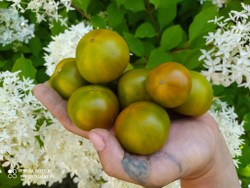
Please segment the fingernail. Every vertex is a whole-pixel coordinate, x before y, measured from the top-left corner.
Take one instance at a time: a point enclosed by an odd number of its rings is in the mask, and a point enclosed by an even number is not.
[[[102,151],[105,147],[105,143],[102,137],[99,135],[95,133],[90,133],[89,136],[90,139],[97,151]]]

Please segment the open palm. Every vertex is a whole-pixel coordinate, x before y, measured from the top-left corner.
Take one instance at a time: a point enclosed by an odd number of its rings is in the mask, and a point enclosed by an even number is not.
[[[169,136],[164,146],[158,151],[150,155],[136,155],[125,152],[117,140],[113,135],[113,128],[109,131],[102,129],[94,129],[90,132],[84,131],[75,126],[68,116],[67,109],[67,101],[63,100],[57,92],[46,83],[36,85],[33,90],[36,97],[61,123],[66,129],[85,138],[90,139],[98,152],[104,171],[109,175],[125,181],[141,185],[147,187],[161,187],[166,185],[177,179],[181,179],[183,187],[193,187],[193,181],[210,173],[212,177],[220,168],[224,168],[225,165],[233,171],[233,178],[229,179],[231,187],[238,187],[239,185],[235,179],[236,175],[231,157],[227,148],[223,137],[219,130],[217,123],[208,113],[202,116],[196,118],[190,117],[186,117],[170,113],[171,125]],[[225,158],[219,162],[218,158]],[[221,183],[217,187],[223,187]],[[211,187],[208,182],[207,187]]]

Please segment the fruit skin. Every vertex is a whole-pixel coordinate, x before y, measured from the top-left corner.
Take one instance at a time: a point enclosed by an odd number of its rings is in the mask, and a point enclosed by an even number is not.
[[[106,83],[113,81],[120,77],[127,66],[129,62],[130,56],[129,48],[125,40],[117,33],[113,31],[105,29],[96,29],[91,31],[82,37],[77,46],[76,51],[76,61],[78,69],[80,73],[85,79],[91,83],[99,84]]]
[[[200,116],[204,114],[208,111],[212,104],[213,100],[213,90],[210,84],[204,76],[199,73],[195,71],[190,71],[190,72],[192,79],[192,86],[191,91],[187,100],[181,105],[180,106],[173,109],[176,112],[184,115],[193,116]]]
[[[105,86],[112,90],[115,94],[116,96],[117,94],[117,87],[119,79],[119,78],[115,80],[106,84],[103,85]],[[129,63],[125,70],[124,70],[123,74],[128,71],[134,69],[134,67]]]
[[[90,84],[82,77],[77,69],[76,64],[76,59],[74,58],[66,58],[61,61],[58,64],[53,74],[50,78],[49,81],[49,85],[57,91],[62,97],[63,98],[67,100],[74,91],[78,88],[85,85]]]
[[[115,122],[114,128],[114,132],[116,137],[123,148],[128,152],[136,154],[143,155],[151,154],[162,148],[166,141],[167,140],[170,128],[170,120],[168,115],[166,111],[160,106],[155,103],[147,101],[141,101],[132,104],[125,108],[118,116]]]
[[[147,77],[151,70],[152,69],[146,68],[139,68],[141,69],[137,69],[131,70],[123,74],[120,78],[118,82],[117,90],[118,92],[118,101],[119,99],[121,109],[123,109],[129,105],[135,102],[144,101],[153,101],[147,92],[146,87],[146,81]]]
[[[109,129],[114,124],[115,120],[118,115],[119,111],[119,105],[118,100],[114,93],[111,90],[104,86],[96,85],[88,85],[80,88],[75,91],[69,98],[67,108],[69,116],[75,125],[81,129],[87,131],[89,131],[95,128],[102,128]]]
[[[192,79],[190,74],[187,68],[180,64],[175,62],[166,62],[168,63],[163,63],[152,69],[147,78],[146,83],[146,89],[148,93],[155,102],[166,108],[173,108],[179,106],[186,101],[191,90],[192,83]]]

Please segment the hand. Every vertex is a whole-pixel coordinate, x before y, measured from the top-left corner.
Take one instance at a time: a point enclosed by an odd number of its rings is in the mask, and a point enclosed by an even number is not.
[[[113,134],[113,129],[108,131],[104,129],[94,129],[89,132],[82,130],[75,126],[69,117],[67,111],[67,101],[63,100],[57,92],[46,83],[44,84],[39,84],[34,87],[33,91],[38,100],[57,118],[66,129],[85,138],[90,139],[97,151],[102,165],[105,172],[110,176],[129,182],[152,188],[165,186],[175,180],[180,179],[182,188],[201,188],[235,188],[240,187],[239,183],[232,159],[218,126],[214,119],[207,113],[204,115],[196,118],[190,117],[186,117],[179,115],[170,113],[171,125],[169,136],[165,144],[160,150],[153,154],[144,156],[131,154],[125,152]]]

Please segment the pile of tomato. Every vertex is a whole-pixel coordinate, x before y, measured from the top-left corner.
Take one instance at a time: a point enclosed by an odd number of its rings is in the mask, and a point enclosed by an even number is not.
[[[69,116],[76,126],[85,131],[89,131],[95,128],[104,128],[109,130],[114,129],[114,134],[124,149],[131,153],[144,155],[153,153],[160,149],[166,142],[170,129],[171,122],[168,114],[166,110],[171,110],[180,114],[188,116],[200,116],[207,112],[212,103],[213,97],[213,92],[209,82],[200,73],[188,70],[185,66],[175,62],[167,62],[159,65],[152,69],[147,68],[133,69],[133,66],[129,63],[130,57],[129,47],[124,39],[118,34],[110,30],[102,29],[95,29],[84,35],[77,45],[75,58],[67,58],[60,61],[49,81],[50,86],[54,88],[65,100],[68,100],[67,108]]]

